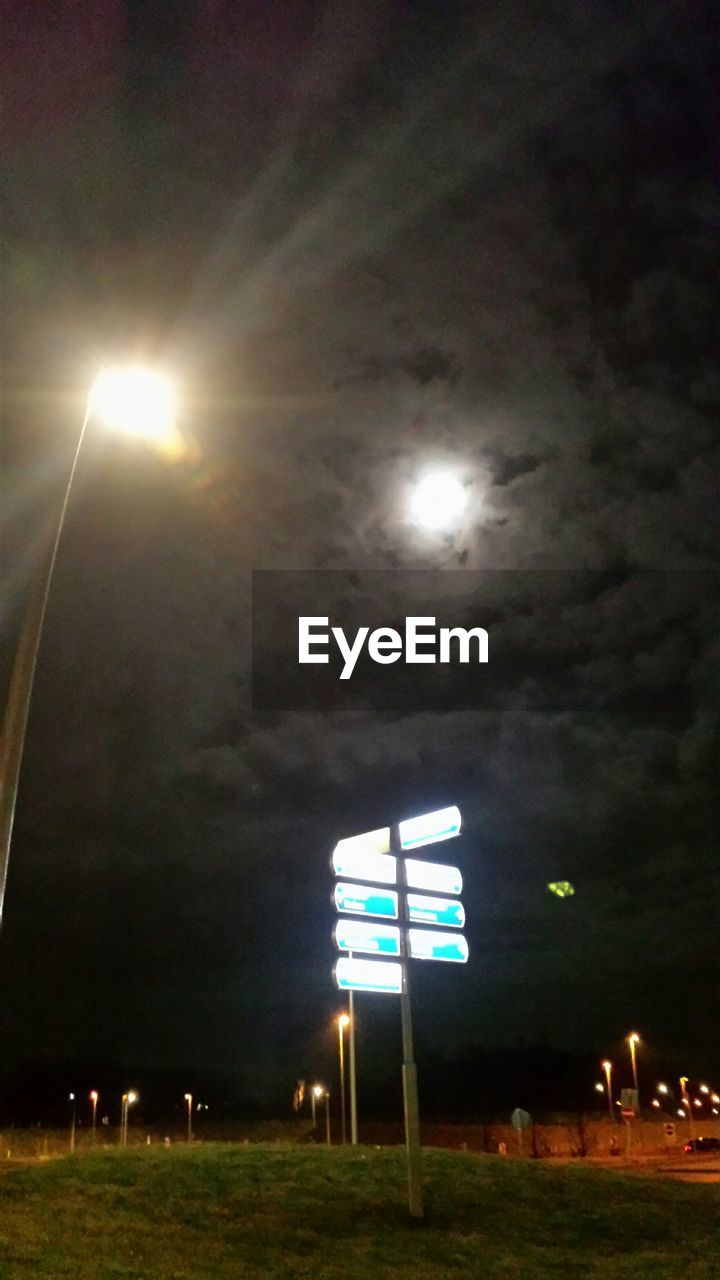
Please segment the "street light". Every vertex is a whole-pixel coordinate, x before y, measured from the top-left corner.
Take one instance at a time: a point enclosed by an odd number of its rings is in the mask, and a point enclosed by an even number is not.
[[[95,1138],[96,1134],[97,1106],[99,1097],[98,1091],[92,1090],[89,1095],[92,1106],[92,1126],[93,1138]]]
[[[76,1096],[74,1092],[68,1094],[68,1098],[72,1106],[71,1117],[70,1140],[70,1152],[73,1153],[75,1149],[76,1112]]]
[[[344,1031],[350,1024],[350,1019],[348,1015],[344,1013],[338,1016],[339,1054],[340,1080],[341,1104],[341,1141],[344,1146],[347,1140],[346,1127],[345,1071],[344,1066]]]
[[[324,1095],[324,1086],[317,1084],[311,1087],[310,1095],[311,1101],[311,1106],[312,1126],[314,1131],[316,1125],[316,1107],[317,1103]]]
[[[680,1077],[679,1080],[683,1103],[686,1113],[686,1117],[688,1121],[690,1141],[694,1140],[694,1128],[692,1114],[692,1109],[687,1092],[688,1077]]]
[[[711,1089],[705,1084],[699,1084],[699,1092],[703,1094],[709,1094]]]
[[[188,1143],[191,1143],[193,1138],[192,1129],[192,1093],[185,1093],[184,1098],[187,1105],[187,1137]]]
[[[636,1051],[636,1047],[640,1040],[639,1035],[635,1032],[631,1032],[627,1038],[630,1050],[634,1087],[637,1097],[637,1104],[639,1110],[639,1097],[638,1080]]]
[[[608,1060],[604,1060],[601,1064],[606,1076],[608,1111],[610,1121],[614,1123],[613,1110],[612,1087],[612,1063]]]
[[[137,1093],[132,1090],[127,1093],[122,1095],[121,1120],[121,1145],[126,1147],[128,1134],[128,1112],[129,1106],[135,1103],[138,1097]]]
[[[667,1085],[663,1083],[658,1083],[657,1088],[657,1092],[664,1095],[669,1095],[669,1090]]]
[[[325,1091],[325,1109],[326,1131],[326,1142],[329,1147],[331,1144],[331,1132],[330,1109],[330,1095],[329,1091]]]
[[[175,399],[171,383],[165,375],[134,365],[100,371],[89,393],[57,525],[45,558],[41,563],[30,595],[14,659],[0,741],[0,923],[3,911],[19,779],[38,652],[54,569],[74,479],[87,426],[93,418],[124,434],[150,438],[157,444],[169,444],[174,436]]]
[[[605,1093],[605,1086],[601,1082],[597,1082],[594,1087],[596,1092],[603,1094]]]

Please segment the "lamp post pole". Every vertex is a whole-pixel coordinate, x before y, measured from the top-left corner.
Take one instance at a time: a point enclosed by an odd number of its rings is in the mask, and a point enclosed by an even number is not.
[[[608,1060],[604,1060],[602,1065],[606,1078],[606,1086],[608,1109],[608,1116],[611,1123],[614,1123],[613,1103],[612,1092],[612,1063]]]
[[[192,1128],[192,1094],[187,1093],[183,1096],[187,1105],[187,1139],[188,1143],[191,1143],[193,1139]]]
[[[71,1116],[70,1139],[70,1154],[74,1153],[75,1149],[76,1117],[76,1097],[74,1092],[69,1094],[69,1099],[72,1107]]]
[[[351,989],[349,995],[349,1070],[350,1092],[350,1119],[351,1145],[357,1145],[358,1139],[357,1106],[356,1065],[355,1024],[354,993]]]
[[[346,1101],[345,1078],[344,1049],[344,1031],[349,1022],[349,1018],[347,1014],[341,1014],[338,1019],[339,1049],[340,1088],[341,1100],[341,1141],[344,1146],[347,1140],[346,1121]]]
[[[408,1171],[408,1198],[410,1217],[424,1218],[421,1173],[421,1155],[417,1069],[415,1065],[409,975],[409,963],[407,937],[407,928],[401,927],[402,969],[402,986],[400,995],[403,1051],[403,1065],[402,1069],[406,1146]],[[400,924],[407,926],[407,885],[405,860],[398,848],[397,864],[400,911]]]
[[[36,577],[23,622],[12,671],[0,743],[0,924],[2,919],[20,771],[39,647],[54,568],[76,469],[91,410],[91,401],[89,397],[82,424],[54,536]]]
[[[330,1110],[330,1095],[329,1091],[325,1091],[325,1110],[326,1132],[326,1142],[329,1147],[331,1144],[331,1133]]]

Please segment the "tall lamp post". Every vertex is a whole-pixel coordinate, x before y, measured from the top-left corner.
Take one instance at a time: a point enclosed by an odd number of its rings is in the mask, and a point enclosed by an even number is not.
[[[639,1098],[638,1075],[637,1066],[636,1047],[640,1040],[639,1035],[635,1032],[631,1032],[628,1037],[628,1042],[630,1050],[634,1088],[636,1092],[637,1097],[638,1111],[639,1109]]]
[[[76,1119],[76,1096],[74,1092],[70,1092],[68,1096],[71,1104],[71,1116],[70,1139],[70,1150],[71,1154],[74,1153],[75,1147]]]
[[[329,1091],[325,1091],[324,1098],[325,1096],[325,1111],[326,1133],[326,1143],[328,1147],[331,1145],[331,1131],[330,1108],[330,1095]]]
[[[679,1077],[680,1088],[683,1102],[686,1112],[688,1123],[689,1140],[694,1141],[694,1129],[692,1107],[687,1091],[688,1077]]]
[[[312,1128],[315,1129],[316,1125],[316,1113],[317,1103],[324,1095],[324,1089],[322,1085],[317,1084],[312,1086],[310,1091],[311,1105]]]
[[[344,1050],[344,1032],[350,1023],[350,1019],[347,1014],[343,1014],[338,1017],[339,1053],[340,1082],[341,1104],[341,1141],[344,1146],[347,1140],[346,1121],[346,1102],[345,1079]]]
[[[99,1096],[98,1091],[94,1090],[89,1095],[92,1107],[92,1128],[93,1140],[96,1136],[97,1120],[97,1107]]]
[[[610,1122],[614,1123],[612,1088],[612,1062],[608,1060],[604,1060],[601,1064],[606,1078],[606,1087],[608,1107],[608,1114]]]
[[[128,1132],[128,1114],[129,1106],[136,1102],[138,1096],[134,1091],[130,1091],[122,1096],[121,1123],[121,1146],[127,1146]]]
[[[96,417],[114,430],[167,442],[172,438],[175,413],[174,393],[169,380],[158,373],[135,366],[100,371],[89,394],[57,524],[44,560],[40,564],[27,607],[15,656],[0,740],[0,923],[2,919],[19,779],[38,652],[54,568],[82,445],[89,422]]]
[[[185,1093],[184,1098],[187,1108],[187,1139],[188,1143],[191,1143],[193,1139],[192,1126],[192,1103],[193,1099],[191,1093]]]

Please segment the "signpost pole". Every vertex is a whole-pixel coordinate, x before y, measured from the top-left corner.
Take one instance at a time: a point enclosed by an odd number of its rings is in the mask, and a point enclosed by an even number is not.
[[[402,964],[402,989],[400,994],[403,1050],[403,1063],[402,1072],[406,1145],[408,1169],[408,1199],[410,1216],[419,1219],[424,1218],[421,1175],[421,1155],[417,1071],[414,1059],[414,1051],[409,976],[407,929],[401,929]],[[407,926],[406,876],[403,858],[398,858],[400,897],[400,920]]]
[[[356,1072],[355,1031],[354,991],[350,990],[349,995],[349,1014],[350,1018],[349,1033],[349,1070],[350,1092],[350,1115],[351,1145],[358,1145],[357,1105]]]

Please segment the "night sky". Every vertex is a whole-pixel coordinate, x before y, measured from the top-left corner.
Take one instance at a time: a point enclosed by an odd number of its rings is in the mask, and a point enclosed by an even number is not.
[[[86,0],[49,6],[15,2],[0,67],[4,87],[3,508],[3,672],[5,681],[48,518],[58,509],[90,382],[101,362],[137,356],[177,377],[184,451],[172,460],[96,428],[87,437],[55,575],[33,697],[0,947],[0,1074],[61,1063],[213,1078],[268,1106],[287,1107],[297,1078],[334,1067],[330,851],[337,838],[450,803],[462,807],[465,833],[451,847],[466,876],[470,965],[420,967],[415,983],[419,1062],[483,1047],[546,1046],[620,1061],[628,1031],[642,1033],[647,1063],[710,1074],[717,1060],[718,406],[720,383],[710,341],[714,296],[710,27],[701,4],[507,0],[503,4],[233,0]],[[481,672],[431,672],[420,689],[392,667],[339,687],[278,667],[268,683],[267,583],[277,602],[385,624],[424,610],[490,630],[490,664]],[[412,484],[434,466],[455,470],[470,496],[461,524],[448,534],[418,530],[407,515]],[[398,1011],[392,1000],[360,999],[360,1088],[371,1052],[394,1074]],[[576,896],[559,901],[545,885],[568,878]]]

